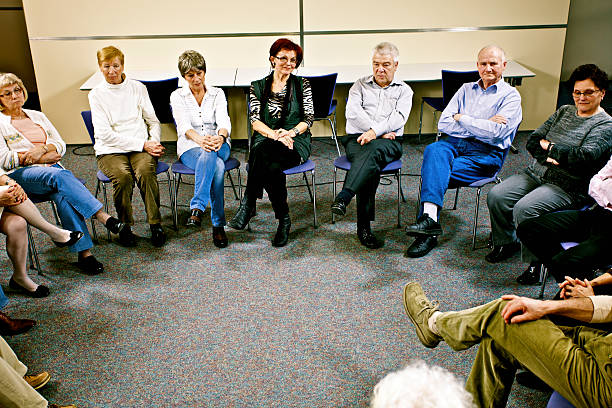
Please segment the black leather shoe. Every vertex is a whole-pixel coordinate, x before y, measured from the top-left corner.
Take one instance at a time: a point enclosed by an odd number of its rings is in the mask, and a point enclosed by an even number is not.
[[[104,225],[109,231],[115,234],[119,234],[126,226],[130,227],[125,223],[123,223],[114,217],[110,216]]]
[[[83,232],[79,231],[71,231],[69,240],[65,242],[61,242],[53,241],[54,244],[58,247],[68,247],[75,244],[77,242],[84,236]]]
[[[494,246],[491,252],[485,256],[486,261],[490,263],[495,263],[503,261],[509,258],[513,255],[520,250],[521,247],[519,242],[514,242],[509,244]]]
[[[191,214],[189,218],[186,223],[186,226],[192,227],[200,227],[201,225],[201,221],[204,214],[204,212],[199,209],[196,208],[191,211]]]
[[[248,224],[250,220],[255,214],[256,207],[248,204],[248,200],[245,194],[241,202],[238,210],[232,219],[228,224],[231,228],[238,230],[243,230]]]
[[[77,267],[78,266],[82,273],[89,275],[97,275],[103,273],[104,269],[103,264],[96,260],[96,258],[92,255],[91,255],[84,258],[80,258],[77,263]]]
[[[517,282],[522,285],[536,285],[541,283],[541,278],[540,274],[541,270],[541,264],[535,262],[530,264],[528,268],[519,276],[516,279]]]
[[[346,204],[343,200],[338,197],[337,196],[331,206],[331,212],[336,215],[341,216],[345,216],[346,212]]]
[[[288,241],[291,224],[291,220],[289,214],[287,214],[280,218],[278,227],[275,235],[272,241],[272,245],[275,247],[282,247],[286,245]]]
[[[34,298],[38,298],[47,297],[50,293],[49,288],[43,285],[38,285],[35,291],[31,291],[25,288],[20,285],[11,277],[9,281],[9,287],[14,290],[16,290],[29,296]]]
[[[36,323],[34,320],[26,319],[13,319],[0,311],[0,335],[5,336],[9,336],[21,334],[26,332],[32,328]]]
[[[122,246],[127,247],[135,247],[136,245],[136,237],[131,230],[130,226],[126,225],[119,233],[119,242]]]
[[[443,231],[439,223],[435,221],[426,214],[424,213],[418,218],[417,223],[407,226],[405,230],[407,235],[412,236],[424,236],[431,237],[441,235]]]
[[[151,233],[151,241],[152,245],[156,247],[160,247],[164,245],[166,241],[166,235],[162,228],[161,224],[152,224],[150,225]]]
[[[551,387],[534,374],[529,371],[525,370],[526,371],[521,371],[517,372],[515,376],[517,383],[523,386],[528,388],[546,392],[552,391]]]
[[[224,226],[216,227],[213,226],[212,231],[212,236],[214,245],[219,248],[224,248],[228,246],[228,240],[224,230]]]
[[[433,236],[418,236],[414,241],[407,249],[405,255],[407,257],[413,258],[417,258],[422,257],[428,254],[431,250],[437,246],[437,237]]]
[[[369,228],[358,228],[357,233],[360,243],[364,246],[370,249],[376,249],[380,248],[384,245],[383,241],[379,240],[371,231]]]

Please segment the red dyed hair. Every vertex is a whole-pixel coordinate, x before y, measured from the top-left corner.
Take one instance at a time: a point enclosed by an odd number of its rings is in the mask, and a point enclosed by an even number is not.
[[[303,51],[300,45],[297,44],[286,38],[280,38],[274,42],[270,48],[270,57],[274,57],[282,50],[295,51],[296,55],[296,67],[300,65],[302,61],[303,55]]]

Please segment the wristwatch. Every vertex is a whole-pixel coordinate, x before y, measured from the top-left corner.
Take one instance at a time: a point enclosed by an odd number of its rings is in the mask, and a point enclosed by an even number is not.
[[[300,134],[300,133],[297,127],[295,127],[291,130],[294,131],[296,137],[297,136]]]

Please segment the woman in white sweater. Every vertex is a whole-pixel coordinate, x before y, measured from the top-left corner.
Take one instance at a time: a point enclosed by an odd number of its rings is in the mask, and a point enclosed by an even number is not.
[[[120,243],[125,246],[136,246],[136,239],[129,226],[133,225],[132,198],[134,183],[140,189],[151,230],[151,243],[158,248],[166,242],[166,236],[161,225],[159,189],[156,174],[157,160],[164,152],[164,148],[160,143],[161,129],[145,86],[140,82],[126,78],[124,73],[124,55],[118,48],[110,46],[97,51],[98,65],[106,80],[94,88],[89,94],[95,140],[94,147],[98,166],[113,184],[115,206],[120,221],[128,225],[119,235]]]
[[[194,195],[190,203],[191,215],[186,225],[199,227],[206,207],[211,203],[212,236],[214,245],[220,248],[226,247],[228,242],[224,229],[226,223],[224,211],[224,184],[225,162],[229,157],[231,124],[227,109],[227,103],[223,90],[205,84],[206,63],[202,55],[196,51],[188,50],[179,56],[178,69],[189,85],[178,89],[171,94],[170,100],[177,129],[177,154],[182,162],[195,170]]]

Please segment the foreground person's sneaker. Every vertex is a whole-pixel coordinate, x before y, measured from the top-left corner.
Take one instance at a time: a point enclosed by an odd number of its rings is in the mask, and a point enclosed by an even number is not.
[[[49,381],[51,377],[49,373],[45,371],[39,374],[35,375],[26,375],[25,374],[24,379],[31,387],[35,389],[39,389],[45,386]]]
[[[429,348],[433,348],[438,345],[442,338],[434,333],[429,327],[428,320],[437,309],[426,297],[420,285],[416,282],[411,282],[405,285],[403,293],[403,300],[405,311],[415,327],[416,332],[419,339],[423,345]]]

